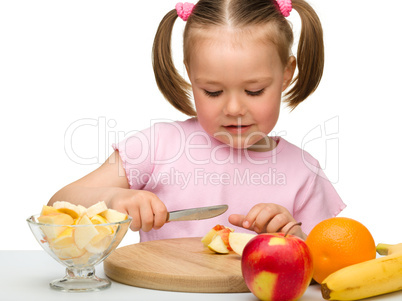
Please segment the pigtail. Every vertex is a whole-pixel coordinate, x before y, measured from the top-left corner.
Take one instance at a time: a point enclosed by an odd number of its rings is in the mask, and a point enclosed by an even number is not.
[[[191,102],[189,90],[191,89],[191,85],[185,81],[183,77],[178,72],[174,65],[172,56],[171,45],[171,40],[172,32],[175,21],[177,18],[177,13],[175,9],[168,12],[161,22],[155,35],[152,53],[153,59],[153,66],[156,82],[159,89],[167,100],[177,109],[183,113],[190,116],[196,116],[196,113]]]
[[[290,107],[294,108],[316,90],[322,77],[324,66],[324,52],[323,31],[319,18],[311,6],[303,0],[293,0],[292,3],[293,8],[297,11],[301,19],[301,31],[297,54],[297,60],[298,74],[292,83],[294,84],[290,91],[286,95],[287,99],[286,100]]]

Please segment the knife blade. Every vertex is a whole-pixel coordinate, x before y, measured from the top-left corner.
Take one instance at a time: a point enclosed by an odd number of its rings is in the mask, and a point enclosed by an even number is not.
[[[168,212],[167,217],[167,221],[180,221],[199,220],[206,219],[218,216],[222,214],[227,211],[229,205],[218,205],[214,206],[202,207],[197,208],[187,209]]]

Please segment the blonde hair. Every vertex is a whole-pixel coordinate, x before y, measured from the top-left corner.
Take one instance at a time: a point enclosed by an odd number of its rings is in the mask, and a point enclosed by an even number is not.
[[[193,11],[187,21],[183,37],[184,63],[189,63],[192,45],[196,42],[198,30],[207,30],[214,26],[229,26],[240,29],[256,26],[267,26],[267,38],[277,46],[279,55],[285,67],[291,54],[291,48],[293,44],[293,32],[289,23],[280,12],[275,0],[200,0],[195,6]],[[324,65],[324,48],[322,27],[318,16],[309,4],[303,0],[292,0],[293,9],[297,11],[301,20],[301,31],[296,58],[298,73],[293,80],[291,89],[285,94],[285,102],[293,109],[315,91],[318,86],[322,76]],[[189,116],[196,116],[190,97],[191,86],[178,72],[173,63],[171,47],[171,37],[174,24],[178,13],[173,9],[165,15],[159,26],[154,40],[153,51],[153,65],[156,82],[163,95],[176,109]]]

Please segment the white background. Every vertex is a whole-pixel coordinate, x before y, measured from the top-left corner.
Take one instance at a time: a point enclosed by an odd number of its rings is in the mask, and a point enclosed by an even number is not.
[[[41,208],[58,189],[97,168],[112,151],[111,143],[130,132],[148,127],[151,120],[160,119],[183,120],[187,117],[179,113],[164,100],[156,87],[151,66],[151,50],[154,34],[161,18],[175,6],[176,0],[133,1],[71,0],[67,1],[49,0],[0,0],[0,124],[1,130],[0,249],[40,249],[25,221],[29,215],[40,212]],[[402,62],[400,58],[402,21],[401,17],[402,1],[392,0],[383,2],[374,0],[328,1],[310,0],[320,17],[324,28],[326,49],[326,64],[323,79],[317,92],[292,112],[284,108],[274,133],[282,135],[289,141],[305,149],[318,159],[340,195],[348,206],[341,215],[357,219],[368,227],[377,242],[402,243],[400,232],[401,175],[402,168],[400,134],[402,126],[400,111],[402,98],[400,94]],[[174,36],[174,53],[178,70],[184,72],[181,54],[181,33],[185,22],[177,20]],[[137,233],[128,233],[122,244],[129,244],[138,240]],[[297,12],[292,12],[291,17],[297,37],[299,28]]]

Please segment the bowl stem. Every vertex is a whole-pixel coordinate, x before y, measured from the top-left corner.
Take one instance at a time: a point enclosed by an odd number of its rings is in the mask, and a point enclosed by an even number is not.
[[[95,274],[95,267],[77,268],[73,268],[69,267],[71,268],[66,268],[66,274],[64,278],[58,279],[51,282],[50,285],[53,289],[59,290],[67,292],[77,292],[94,291],[98,291],[107,288],[111,285],[111,281],[107,279],[98,278]]]

